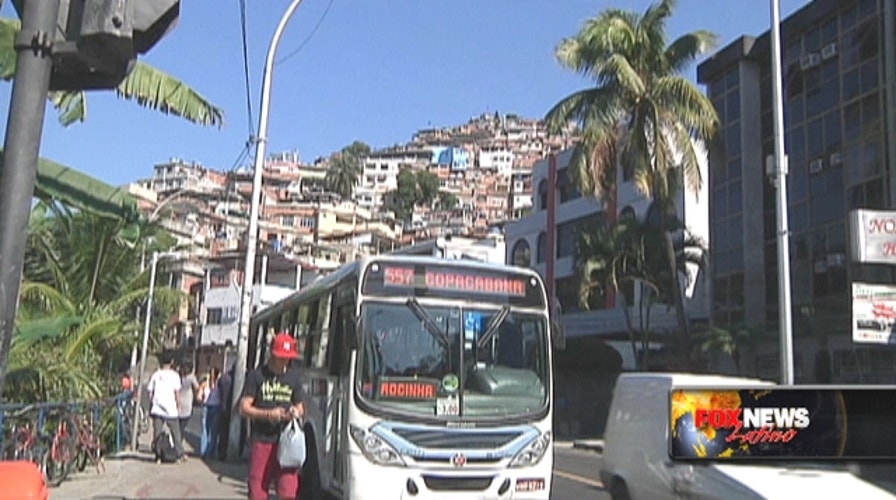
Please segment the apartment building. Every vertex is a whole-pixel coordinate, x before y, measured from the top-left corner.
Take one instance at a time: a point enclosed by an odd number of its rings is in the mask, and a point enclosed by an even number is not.
[[[384,207],[386,194],[397,189],[397,180],[399,171],[403,168],[411,168],[416,170],[425,169],[433,162],[433,151],[427,148],[405,147],[396,147],[370,153],[363,161],[363,169],[360,181],[355,190],[355,201],[360,207],[370,210]]]
[[[567,171],[572,152],[571,148],[536,163],[533,169],[532,184],[536,186],[535,205],[529,215],[506,224],[507,262],[513,265],[535,269],[545,280],[549,292],[559,304],[567,338],[598,337],[618,351],[623,358],[624,368],[634,368],[634,359],[628,339],[628,331],[623,309],[625,303],[634,322],[639,322],[638,304],[642,290],[634,286],[624,302],[611,293],[592,305],[590,310],[582,310],[579,303],[579,277],[576,272],[578,234],[587,228],[611,223],[622,214],[634,216],[642,220],[654,217],[652,205],[629,183],[619,183],[615,205],[579,193],[568,179]],[[676,201],[677,214],[694,236],[708,240],[708,207],[706,191],[696,195],[682,191]],[[683,286],[687,313],[693,321],[704,321],[708,318],[709,290],[705,274],[691,268],[687,282]],[[663,335],[677,329],[677,323],[674,309],[654,306],[650,318],[651,331],[659,334],[655,347],[661,346]]]
[[[786,152],[789,158],[788,197],[795,376],[797,381],[896,382],[896,357],[892,351],[852,342],[850,281],[893,283],[892,269],[882,266],[852,264],[848,256],[848,212],[855,208],[892,209],[896,204],[896,155],[894,151],[894,106],[885,104],[896,97],[896,37],[894,33],[894,0],[814,0],[782,22],[782,49]],[[775,189],[764,172],[765,159],[773,153],[772,92],[769,32],[756,37],[743,36],[709,58],[698,67],[698,80],[705,85],[721,119],[724,150],[710,157],[711,244],[714,251],[713,314],[718,323],[746,322],[765,327],[771,334],[747,345],[743,369],[761,376],[778,376],[778,350],[774,334],[778,327],[778,279],[776,246]]]

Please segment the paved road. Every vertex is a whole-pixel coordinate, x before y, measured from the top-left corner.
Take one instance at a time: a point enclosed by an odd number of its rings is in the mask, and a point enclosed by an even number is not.
[[[555,457],[552,500],[609,500],[610,496],[604,491],[598,476],[598,472],[600,465],[600,455],[593,451],[574,449],[561,443],[555,449]]]

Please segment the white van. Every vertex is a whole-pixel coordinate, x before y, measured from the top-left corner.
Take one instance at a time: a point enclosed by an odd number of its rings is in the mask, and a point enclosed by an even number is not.
[[[892,499],[896,496],[846,471],[843,466],[832,463],[828,466],[798,463],[782,466],[778,464],[754,465],[673,461],[669,456],[669,436],[670,430],[669,395],[672,387],[745,387],[774,384],[762,380],[719,376],[664,373],[626,373],[619,376],[615,386],[607,423],[600,478],[613,499],[649,499],[712,498],[727,499],[788,498],[831,498]]]

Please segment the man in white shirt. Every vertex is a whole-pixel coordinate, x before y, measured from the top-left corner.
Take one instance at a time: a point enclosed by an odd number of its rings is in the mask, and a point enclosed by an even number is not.
[[[162,432],[166,423],[173,440],[179,459],[184,457],[179,419],[180,405],[178,394],[181,388],[181,375],[173,369],[173,358],[171,354],[165,353],[160,356],[161,367],[155,371],[149,381],[147,389],[150,395],[151,405],[150,414],[153,426],[153,443]]]

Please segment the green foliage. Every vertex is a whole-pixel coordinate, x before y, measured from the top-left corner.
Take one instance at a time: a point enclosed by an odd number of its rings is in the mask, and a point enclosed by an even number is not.
[[[7,400],[20,402],[93,399],[105,396],[118,370],[128,357],[142,327],[136,312],[145,302],[148,292],[148,269],[141,269],[140,264],[145,241],[146,252],[165,249],[172,239],[154,227],[82,212],[73,212],[60,205],[41,202],[34,208],[29,224],[26,258],[15,330],[11,345],[5,394]],[[156,291],[150,330],[158,333],[185,298],[180,292],[159,286]]]
[[[440,181],[436,175],[427,171],[420,171],[415,175],[420,197],[419,203],[422,205],[431,205],[439,196]]]
[[[580,192],[606,199],[616,197],[617,166],[621,165],[624,176],[645,196],[656,201],[660,207],[669,207],[682,186],[695,195],[700,192],[703,181],[699,163],[700,147],[711,148],[716,136],[719,120],[712,102],[680,73],[700,55],[712,49],[717,37],[706,31],[695,31],[684,35],[667,45],[666,23],[671,16],[675,4],[674,0],[659,0],[642,14],[610,8],[587,20],[575,36],[564,39],[556,48],[555,55],[561,65],[591,80],[594,86],[574,93],[561,100],[546,115],[545,120],[550,132],[559,133],[572,122],[581,130],[581,137],[572,154],[568,171],[571,180]],[[666,272],[678,320],[682,347],[688,344],[689,326],[682,296],[675,273]],[[664,255],[668,262],[667,269],[675,268],[673,235],[667,230],[663,236],[664,243],[657,255]],[[660,216],[664,220],[668,216],[664,211]]]
[[[417,180],[414,171],[409,168],[401,168],[397,176],[397,188],[395,192],[395,209],[396,216],[399,220],[410,221],[413,210],[418,201],[418,195]]]
[[[459,203],[459,199],[453,194],[449,193],[442,193],[439,198],[439,208],[442,210],[452,210],[458,207]]]
[[[719,118],[710,101],[680,73],[700,55],[713,49],[716,36],[706,31],[696,31],[682,36],[667,46],[665,26],[676,3],[672,0],[662,0],[647,9],[643,15],[617,9],[608,9],[586,22],[575,36],[562,40],[555,52],[559,64],[592,80],[594,87],[576,92],[557,103],[547,114],[545,120],[552,131],[559,132],[570,122],[576,123],[582,131],[582,139],[576,146],[570,168],[570,175],[581,192],[600,196],[613,195],[616,178],[616,167],[618,160],[640,191],[653,199],[671,199],[681,177],[687,188],[695,193],[699,191],[702,181],[692,137],[706,144],[715,138]]]
[[[140,106],[158,110],[164,113],[181,117],[193,123],[208,126],[224,127],[224,114],[222,109],[215,106],[186,84],[159,70],[137,61],[133,69],[116,89],[116,94],[123,99],[136,101]],[[0,17],[0,79],[8,81],[15,77],[17,54],[14,47],[14,40],[21,28],[21,24],[18,20]],[[59,113],[58,120],[64,127],[86,118],[87,109],[85,93],[80,91],[50,92],[48,98]]]
[[[415,171],[406,167],[400,170],[397,179],[397,188],[394,193],[395,201],[394,211],[399,220],[409,221],[415,206],[422,206],[433,207],[438,202],[441,207],[449,209],[456,207],[458,203],[457,197],[450,194],[439,194],[440,182],[438,176],[428,171]]]
[[[363,158],[370,154],[371,149],[366,143],[356,141],[345,147],[338,153],[333,154],[330,159],[330,163],[324,181],[324,185],[328,191],[339,195],[345,200],[350,200],[363,172]]]

